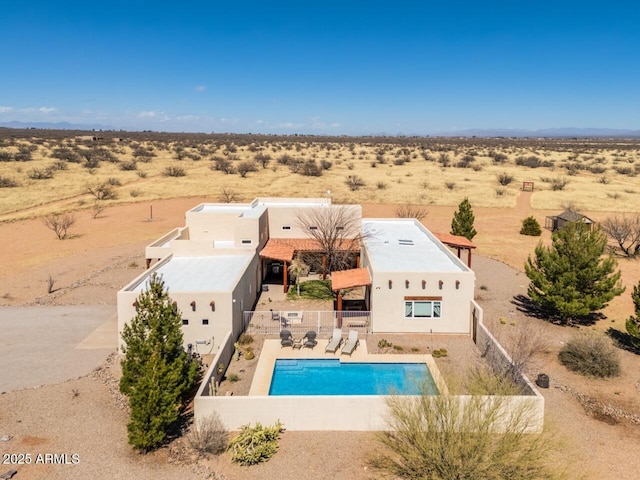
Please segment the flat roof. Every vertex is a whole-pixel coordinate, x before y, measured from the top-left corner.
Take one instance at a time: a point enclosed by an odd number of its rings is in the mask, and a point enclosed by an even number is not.
[[[211,292],[230,291],[234,288],[245,269],[254,254],[240,255],[183,256],[174,257],[154,271],[161,275],[169,292]],[[147,287],[147,277],[139,283],[130,291],[141,291]]]
[[[373,271],[400,272],[455,272],[466,271],[466,267],[454,256],[424,227],[413,220],[368,220],[362,220],[362,228],[365,238],[364,242]]]

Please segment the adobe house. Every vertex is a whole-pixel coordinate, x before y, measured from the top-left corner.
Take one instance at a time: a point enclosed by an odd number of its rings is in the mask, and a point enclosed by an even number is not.
[[[569,223],[577,223],[577,222],[585,224],[589,230],[595,222],[588,217],[571,210],[565,210],[565,211],[555,216],[547,216],[545,220],[545,228],[554,232],[565,227]]]
[[[214,353],[224,346],[225,337],[235,341],[245,328],[246,312],[252,311],[267,278],[281,279],[284,291],[288,289],[287,267],[297,254],[318,255],[324,265],[323,251],[309,232],[315,225],[302,226],[298,218],[306,212],[344,208],[357,223],[356,231],[364,238],[355,245],[346,238],[338,248],[353,256],[353,268],[331,274],[337,300],[335,310],[343,311],[342,292],[353,287],[363,287],[365,310],[371,310],[368,331],[375,332],[471,333],[472,323],[471,314],[475,282],[474,272],[432,233],[415,219],[361,219],[361,206],[333,206],[330,199],[289,199],[259,198],[247,204],[201,204],[186,212],[185,226],[173,230],[148,246],[146,252],[148,270],[117,293],[119,333],[135,315],[135,301],[153,273],[161,274],[171,297],[176,302],[183,316],[183,332],[185,345],[191,344],[199,353]],[[472,243],[460,243],[460,239],[446,237],[445,241],[454,247],[468,249],[470,265]],[[341,325],[342,313],[334,316]]]

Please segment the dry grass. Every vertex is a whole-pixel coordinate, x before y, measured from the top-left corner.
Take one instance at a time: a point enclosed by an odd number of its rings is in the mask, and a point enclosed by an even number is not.
[[[189,196],[211,196],[223,189],[247,193],[245,199],[241,193],[238,200],[248,200],[254,196],[325,196],[328,189],[336,203],[380,203],[426,205],[457,205],[462,197],[468,197],[474,207],[512,207],[523,181],[535,181],[536,190],[532,197],[532,207],[542,209],[558,209],[569,203],[583,210],[632,211],[637,201],[635,173],[640,165],[640,143],[628,145],[626,150],[619,150],[614,143],[593,141],[592,147],[577,142],[573,150],[563,141],[550,140],[544,145],[506,140],[490,147],[480,139],[477,144],[441,139],[437,143],[418,140],[411,144],[399,139],[396,145],[390,138],[367,144],[368,139],[354,139],[350,142],[324,140],[315,142],[303,137],[297,141],[272,139],[267,142],[251,142],[248,136],[243,146],[219,139],[184,142],[165,137],[160,140],[146,140],[118,143],[104,140],[98,147],[112,155],[112,159],[89,162],[82,156],[96,146],[78,137],[70,137],[65,140],[45,140],[29,138],[1,142],[0,152],[13,155],[31,145],[31,161],[0,161],[0,176],[17,182],[19,186],[0,189],[0,221],[39,216],[56,211],[90,208],[92,199],[87,193],[88,186],[116,179],[122,184],[114,187],[118,197],[107,204]],[[257,150],[274,158],[267,167],[248,172],[245,179],[237,173],[229,174],[211,168],[213,157],[224,157],[236,167],[255,158]],[[329,161],[332,165],[319,176],[306,176],[292,171],[276,160],[283,155],[302,160]],[[61,144],[80,153],[78,164],[58,159],[53,156]],[[516,164],[516,158],[537,156],[546,167],[533,168]],[[352,191],[345,180],[355,172],[370,187]],[[55,171],[52,179],[31,179],[27,173],[35,168]],[[165,175],[168,168],[184,168],[185,176],[176,178]],[[553,179],[564,178],[568,182],[562,190],[552,191]],[[514,182],[502,187],[497,180],[500,175],[513,176]],[[473,158],[466,168],[460,167],[471,154]],[[440,160],[444,153],[449,159],[447,167]],[[135,161],[136,170],[122,169]],[[505,156],[499,162],[495,162],[496,153]],[[370,188],[383,183],[385,188]],[[61,161],[68,168],[60,170]]]

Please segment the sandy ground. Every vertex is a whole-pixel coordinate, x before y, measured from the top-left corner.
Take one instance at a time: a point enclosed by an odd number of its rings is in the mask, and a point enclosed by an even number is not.
[[[0,395],[0,434],[12,437],[8,442],[0,441],[0,453],[79,453],[79,465],[38,465],[20,466],[0,465],[0,473],[13,468],[19,471],[17,478],[202,478],[205,466],[216,472],[217,478],[263,478],[298,479],[301,474],[309,478],[377,478],[366,466],[366,459],[376,449],[372,434],[284,432],[278,453],[269,463],[248,469],[231,464],[227,454],[198,465],[187,455],[187,464],[174,464],[180,444],[143,457],[132,452],[126,442],[127,413],[114,393],[116,389],[109,365],[88,375],[48,386],[11,391]],[[610,380],[588,380],[569,372],[556,362],[557,351],[574,330],[526,318],[512,302],[513,296],[525,292],[528,279],[518,270],[539,239],[517,235],[522,218],[533,213],[542,224],[547,213],[530,209],[530,194],[522,194],[515,209],[474,209],[478,233],[472,264],[477,276],[479,302],[485,311],[485,321],[506,344],[517,330],[529,324],[541,329],[548,340],[531,374],[549,373],[553,387],[544,391],[547,424],[562,442],[551,461],[561,464],[569,459],[572,473],[588,478],[635,479],[640,465],[640,428],[635,422],[640,411],[640,358],[627,352],[621,352],[623,376]],[[144,245],[184,222],[184,212],[204,199],[195,198],[153,202],[154,219],[149,221],[149,204],[123,205],[107,209],[101,219],[79,214],[74,237],[61,242],[36,219],[0,225],[0,246],[7,254],[0,265],[0,305],[7,307],[77,305],[114,307],[116,291],[144,270]],[[608,318],[594,327],[603,330],[611,326],[620,328],[631,310],[628,292],[605,309]],[[96,329],[105,328],[97,312],[75,336],[68,336],[67,354],[99,337]],[[430,207],[424,223],[435,231],[448,232],[454,207]],[[620,261],[628,289],[640,279],[640,262]],[[394,207],[386,205],[364,205],[366,217],[393,216]],[[0,368],[6,371],[15,368],[5,357],[0,357]],[[72,358],[64,363],[83,363],[84,367],[98,361]],[[55,293],[47,294],[49,277],[55,280]],[[36,357],[47,361],[45,345]],[[502,316],[510,320],[504,326],[497,320]],[[545,232],[542,241],[549,241],[549,233]],[[83,374],[67,372],[68,378]],[[20,335],[28,336],[27,326]]]

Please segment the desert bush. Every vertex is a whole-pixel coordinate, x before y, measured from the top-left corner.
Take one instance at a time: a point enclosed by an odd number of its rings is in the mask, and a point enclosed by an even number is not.
[[[589,171],[594,174],[601,174],[605,172],[607,170],[605,166],[599,165],[592,165],[588,167],[588,169]]]
[[[300,174],[307,176],[322,176],[322,169],[316,161],[312,159],[309,159],[305,161],[300,170]]]
[[[526,406],[511,407],[507,396],[473,396],[465,398],[459,396],[423,394],[419,399],[399,396],[391,397],[387,403],[389,408],[388,431],[378,433],[377,438],[382,447],[370,462],[372,467],[393,478],[454,480],[463,479],[527,479],[553,478],[553,473],[544,461],[554,445],[547,436],[526,433],[535,418],[534,411]]]
[[[48,228],[54,232],[59,240],[63,240],[67,238],[68,234],[68,230],[74,225],[76,220],[74,215],[70,213],[66,213],[64,214],[50,214],[43,218],[43,224]]]
[[[601,226],[604,231],[609,237],[615,241],[618,247],[623,254],[628,257],[634,257],[640,254],[640,214],[634,214],[627,216],[627,215],[608,217],[602,221]]]
[[[320,161],[320,166],[322,169],[323,170],[329,170],[332,166],[333,165],[331,161],[324,159]]]
[[[179,166],[170,165],[165,168],[163,172],[163,175],[170,177],[181,177],[186,175],[186,173],[185,169]]]
[[[497,179],[499,184],[503,186],[506,186],[510,184],[514,181],[514,176],[506,173],[507,172],[503,172],[503,173],[498,174]]]
[[[283,426],[280,422],[276,422],[273,426],[263,426],[258,422],[253,428],[249,424],[241,426],[240,434],[231,441],[229,447],[232,454],[232,461],[244,466],[249,466],[269,460],[276,452],[278,447],[278,441],[280,434],[283,430]]]
[[[120,170],[125,171],[133,171],[137,170],[137,163],[134,159],[130,161],[124,161],[119,164],[119,166]]]
[[[80,163],[81,159],[80,155],[75,151],[65,147],[59,147],[52,150],[51,157],[55,158],[72,163]]]
[[[556,177],[558,178],[554,178],[549,182],[552,190],[554,191],[558,191],[563,190],[568,183],[568,179],[567,179],[563,177]]]
[[[541,161],[536,155],[532,155],[527,157],[523,156],[517,157],[515,160],[516,165],[530,167],[530,168],[549,167],[553,166],[553,162],[545,160]]]
[[[235,168],[230,160],[226,158],[219,156],[215,156],[211,158],[214,163],[212,169],[217,171],[221,171],[226,174],[231,174],[235,173]]]
[[[53,174],[54,170],[50,168],[41,168],[35,167],[27,172],[27,176],[31,179],[36,180],[50,179],[55,175]]]
[[[241,161],[237,166],[237,171],[239,175],[243,178],[246,178],[246,175],[251,172],[254,172],[259,171],[255,162],[251,160]]]
[[[252,335],[246,333],[242,333],[238,339],[238,344],[241,345],[248,345],[254,342],[254,339]]]
[[[523,220],[522,225],[520,232],[521,235],[534,236],[540,236],[542,232],[540,225],[537,220],[534,216],[529,216]]]
[[[384,182],[382,181],[378,181],[376,184],[376,188],[379,190],[384,190],[386,189],[388,185]]]
[[[559,361],[567,368],[582,375],[602,378],[616,376],[620,375],[620,362],[617,351],[608,337],[589,332],[576,334],[563,346],[558,355]]]
[[[102,182],[95,185],[91,185],[86,187],[86,192],[94,196],[96,201],[105,200],[112,200],[117,198],[117,194],[114,188],[113,189],[114,185],[108,182]]]
[[[402,218],[414,218],[420,221],[426,216],[428,212],[424,207],[407,204],[400,206],[396,208],[395,213],[397,217]]]
[[[450,190],[454,190],[456,186],[455,182],[452,182],[448,181],[450,182],[445,182],[445,187]]]
[[[0,151],[0,162],[8,162],[13,160],[14,158],[12,153],[7,151]]]
[[[220,192],[220,200],[225,203],[231,203],[237,200],[238,196],[237,192],[231,189],[227,188],[222,188]]]
[[[271,160],[271,156],[267,154],[259,153],[254,156],[255,161],[261,165],[263,169],[266,169]]]
[[[304,161],[302,159],[294,158],[295,159],[291,159],[287,165],[287,166],[292,173],[298,173]]]
[[[441,153],[438,157],[438,162],[444,167],[449,167],[451,162],[450,157],[447,153]]]
[[[458,168],[469,168],[475,160],[475,157],[471,155],[465,155],[454,165]]]
[[[108,185],[115,186],[121,186],[122,184],[120,180],[118,178],[114,177],[109,177],[106,182]]]
[[[635,169],[630,166],[626,166],[616,165],[612,168],[619,174],[624,175],[633,176],[636,174]]]
[[[469,369],[466,380],[466,387],[471,395],[522,395],[522,388],[515,382],[511,376],[505,373],[496,373],[490,368],[481,366],[477,366]]]
[[[351,191],[356,191],[360,189],[362,187],[366,185],[363,179],[357,175],[349,175],[346,180],[345,182]]]
[[[493,151],[491,151],[488,156],[491,157],[494,164],[502,164],[506,162],[508,158],[507,155]]]
[[[290,155],[288,154],[283,154],[277,158],[277,163],[287,166],[295,159]]]
[[[11,188],[18,187],[19,183],[18,182],[14,180],[4,176],[0,176],[0,188]]]

